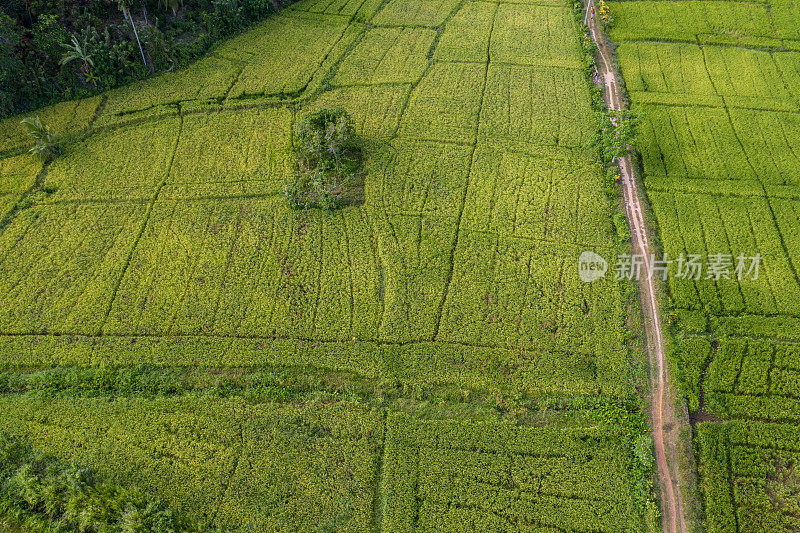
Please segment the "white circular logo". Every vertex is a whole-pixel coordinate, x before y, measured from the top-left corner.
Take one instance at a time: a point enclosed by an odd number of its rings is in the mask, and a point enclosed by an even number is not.
[[[580,279],[584,282],[590,283],[605,276],[608,269],[608,264],[603,257],[591,251],[584,251],[579,255],[578,267]]]

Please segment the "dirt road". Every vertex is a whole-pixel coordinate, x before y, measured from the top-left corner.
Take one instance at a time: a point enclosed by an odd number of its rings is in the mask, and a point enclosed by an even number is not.
[[[687,531],[683,506],[677,484],[678,476],[676,460],[667,461],[667,449],[676,450],[678,421],[669,400],[668,378],[664,362],[665,356],[664,341],[654,280],[647,273],[652,272],[650,267],[652,251],[642,211],[641,203],[630,155],[619,161],[620,173],[627,218],[630,227],[634,254],[641,254],[644,263],[639,282],[639,289],[647,339],[652,381],[652,408],[651,418],[656,459],[661,488],[662,512],[664,531],[672,533],[683,533]],[[622,110],[624,104],[617,79],[617,73],[611,60],[611,49],[595,17],[589,16],[588,25],[593,39],[598,46],[600,74],[604,85],[604,98],[609,109]],[[665,434],[665,427],[670,428],[669,432]],[[658,373],[653,375],[653,369]]]

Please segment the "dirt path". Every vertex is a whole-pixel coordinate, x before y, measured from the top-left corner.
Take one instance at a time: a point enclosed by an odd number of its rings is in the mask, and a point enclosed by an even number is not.
[[[673,410],[665,364],[664,341],[655,286],[649,275],[652,251],[642,211],[641,202],[630,156],[619,161],[626,213],[632,236],[633,253],[642,255],[643,265],[642,274],[639,278],[639,289],[649,353],[651,369],[657,369],[657,375],[652,375],[652,398],[651,417],[657,464],[661,490],[662,512],[664,530],[671,533],[686,532],[685,514],[677,481],[679,477],[676,456],[679,422]],[[622,110],[624,105],[617,79],[617,74],[611,59],[611,49],[594,17],[589,17],[588,25],[593,39],[598,46],[600,72],[605,89],[604,96],[609,109]],[[672,450],[671,461],[667,460],[667,449]]]

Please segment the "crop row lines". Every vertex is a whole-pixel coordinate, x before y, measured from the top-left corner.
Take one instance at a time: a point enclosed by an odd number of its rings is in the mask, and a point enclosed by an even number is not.
[[[475,129],[475,144],[472,148],[469,160],[467,179],[462,196],[454,234],[454,240],[450,248],[450,252],[448,260],[448,271],[437,313],[433,337],[434,340],[439,337],[441,322],[455,267],[454,262],[455,254],[461,230],[461,223],[466,205],[466,201],[469,188],[471,174],[473,169],[478,142],[478,134],[481,120],[477,119]],[[478,118],[483,110],[488,82],[489,65],[491,64],[490,47],[499,5],[499,2],[496,6],[492,16],[492,21],[487,42],[486,56],[488,59],[485,65],[483,83],[480,102],[478,108]]]
[[[212,516],[211,522],[214,523],[216,522],[223,504],[228,493],[240,463],[241,458],[245,450],[245,445],[243,431],[243,424],[239,421],[238,428],[238,437],[239,441],[238,446],[230,472],[225,478],[222,489],[220,493],[219,503]],[[236,417],[236,405],[233,408],[233,416]]]
[[[623,39],[629,43],[675,44],[697,44],[701,46],[711,46],[725,48],[731,48],[756,51],[771,52],[787,52],[796,51],[795,49],[781,46],[757,46],[746,44],[741,44],[714,42],[715,43],[704,42],[701,37],[702,34],[696,34],[694,40],[677,39],[629,38]],[[615,0],[618,2],[638,2],[643,0]],[[780,39],[783,41],[799,42],[793,39]],[[763,5],[763,2],[757,0],[752,3]],[[679,1],[693,1],[691,0],[671,0],[672,2]],[[746,3],[747,0],[741,2],[737,1],[735,3]],[[770,38],[766,36],[757,36],[755,37]],[[734,0],[730,2],[734,3]]]
[[[166,183],[166,179],[161,183],[152,200],[149,204],[139,231],[129,252],[126,260],[121,271],[114,284],[109,302],[104,314],[98,333],[102,332],[109,317],[120,286],[130,264],[131,260],[141,238],[144,233],[156,202],[162,189]],[[166,176],[169,176],[178,146],[183,126],[183,116],[180,120],[178,132],[167,169]]]
[[[487,509],[481,506],[461,503],[456,503],[438,500],[434,498],[425,498],[420,501],[420,505],[425,500],[431,501],[445,507],[453,507],[461,509],[466,509],[487,512],[502,519],[513,528],[519,528],[521,519],[517,517],[510,516],[504,513],[491,509]],[[524,522],[526,526],[535,526],[564,533],[588,533],[594,530],[582,530],[574,528],[567,529],[553,523],[551,524],[535,520],[526,520]]]
[[[388,410],[382,409],[381,413],[382,433],[381,440],[375,462],[374,490],[373,503],[373,526],[376,533],[381,533],[383,522],[383,508],[385,504],[382,491],[384,476],[384,466],[386,451],[386,437],[388,425]]]
[[[754,339],[765,340],[775,344],[788,345],[796,345],[800,340],[797,338],[777,336],[768,332],[762,333],[752,329],[744,333],[737,333],[737,338],[750,338]],[[682,338],[693,339],[715,339],[714,333],[681,333]],[[782,319],[786,318],[793,319],[797,319],[797,316],[787,315],[764,314],[759,316],[767,318],[775,318]],[[754,315],[744,313],[740,315],[730,315],[718,316],[722,319],[731,318],[750,317]],[[792,370],[790,367],[786,369]]]
[[[460,348],[471,348],[495,350],[511,354],[524,354],[532,352],[523,348],[492,344],[445,340],[421,340],[395,341],[368,339],[344,340],[323,339],[299,336],[279,335],[264,335],[260,336],[216,334],[211,333],[199,334],[182,333],[146,334],[138,334],[106,332],[94,334],[49,331],[22,333],[0,332],[0,338],[43,338],[52,337],[79,340],[126,339],[134,342],[138,339],[166,339],[170,340],[187,339],[212,339],[236,341],[294,341],[313,346],[359,344],[366,344],[381,347],[445,346]],[[595,354],[578,350],[548,349],[547,353],[575,356],[594,357]]]
[[[28,202],[30,197],[38,191],[42,190],[49,166],[49,162],[44,164],[35,179],[33,184],[22,194],[10,211],[0,218],[0,237],[11,223]],[[17,245],[24,237],[24,233],[17,242]]]
[[[618,500],[614,496],[596,497],[584,497],[556,492],[552,492],[545,490],[541,490],[541,478],[538,479],[540,488],[539,490],[525,490],[516,484],[509,484],[495,483],[477,480],[468,477],[460,476],[448,476],[447,480],[450,484],[454,481],[458,481],[466,483],[473,483],[497,492],[504,491],[513,492],[519,495],[532,496],[532,499],[539,498],[549,498],[569,501],[579,503],[613,503]],[[424,498],[439,503],[447,504],[452,502],[440,500],[434,497]],[[563,455],[556,458],[564,459]]]
[[[771,215],[777,231],[776,232],[785,257],[789,259],[787,262],[796,282],[800,285],[800,276],[792,258],[793,257],[788,248],[783,234],[778,227],[777,222],[778,219],[776,215],[772,200],[768,194],[765,188],[764,188],[764,192],[766,199],[766,204]],[[764,186],[762,182],[762,189]]]

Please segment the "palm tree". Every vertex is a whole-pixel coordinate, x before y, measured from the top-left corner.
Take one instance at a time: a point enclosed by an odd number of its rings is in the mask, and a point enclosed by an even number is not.
[[[38,116],[23,119],[21,122],[25,127],[34,140],[35,144],[29,151],[32,154],[39,157],[44,161],[48,161],[60,153],[60,140],[57,134],[53,133],[47,126],[42,123]]]
[[[118,5],[124,16],[127,22],[128,20],[132,27],[140,50],[144,65],[147,66],[147,62],[143,50],[138,34],[137,30],[132,17],[128,11],[128,5],[130,4],[130,0],[116,0]]]
[[[60,65],[65,65],[73,61],[82,61],[81,70],[86,78],[96,85],[97,78],[92,71],[94,64],[90,54],[88,53],[85,40],[82,45],[73,34],[71,43],[60,45],[66,50],[60,61]]]

